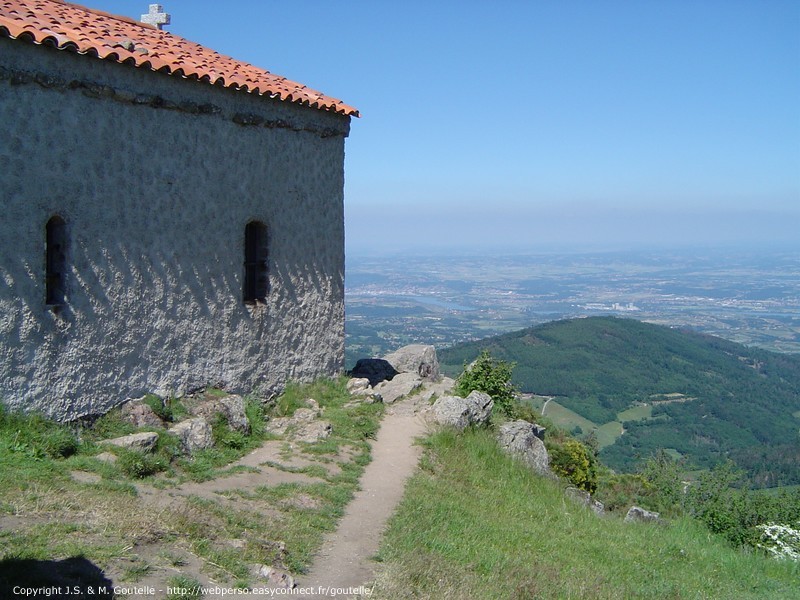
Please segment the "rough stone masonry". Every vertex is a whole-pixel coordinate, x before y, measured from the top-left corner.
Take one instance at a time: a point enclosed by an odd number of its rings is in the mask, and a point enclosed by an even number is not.
[[[343,161],[351,117],[61,50],[0,36],[0,164],[4,165],[1,198],[4,217],[0,222],[0,401],[12,407],[39,411],[62,421],[102,413],[127,399],[151,392],[161,395],[178,394],[207,385],[218,385],[232,392],[278,391],[288,379],[308,379],[342,371],[344,351],[344,282]],[[255,262],[261,278],[254,284],[255,296],[246,302],[247,261]],[[247,258],[248,224],[257,222],[259,251]]]

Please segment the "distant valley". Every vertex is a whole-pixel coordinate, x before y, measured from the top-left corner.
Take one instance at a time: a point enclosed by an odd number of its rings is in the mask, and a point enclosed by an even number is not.
[[[685,327],[748,345],[786,353],[800,353],[800,250],[721,250],[697,249],[626,252],[555,252],[521,255],[400,256],[348,257],[346,280],[347,366],[364,356],[378,356],[407,343],[431,343],[441,348],[558,319],[583,316],[616,315],[664,325]]]

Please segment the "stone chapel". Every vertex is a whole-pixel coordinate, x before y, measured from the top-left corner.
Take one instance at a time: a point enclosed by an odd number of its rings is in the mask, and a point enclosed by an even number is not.
[[[99,414],[146,392],[172,396],[213,384],[234,392],[278,392],[288,380],[306,380],[341,371],[344,352],[344,143],[356,109],[295,82],[229,57],[160,29],[165,20],[159,5],[151,5],[149,24],[56,0],[0,0],[0,203],[0,401],[10,407],[38,411],[61,421]]]

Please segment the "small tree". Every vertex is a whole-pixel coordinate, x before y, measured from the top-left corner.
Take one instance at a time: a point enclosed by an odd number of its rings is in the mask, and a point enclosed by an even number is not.
[[[683,483],[681,477],[683,464],[672,458],[664,449],[659,449],[654,456],[648,459],[641,472],[642,477],[647,481],[651,496],[650,501],[654,505],[650,508],[664,512],[677,512],[683,503]]]
[[[516,364],[494,359],[487,350],[483,350],[480,355],[471,365],[467,366],[457,380],[455,389],[456,393],[463,397],[476,390],[489,394],[493,399],[495,407],[510,418],[516,417],[517,397],[517,391],[511,382],[511,374]]]

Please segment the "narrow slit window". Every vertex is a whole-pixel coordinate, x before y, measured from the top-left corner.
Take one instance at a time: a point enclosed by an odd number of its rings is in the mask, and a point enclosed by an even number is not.
[[[56,306],[64,304],[66,300],[66,223],[60,216],[52,216],[46,224],[46,304]]]
[[[246,225],[245,232],[245,255],[244,302],[265,302],[267,297],[269,284],[268,271],[268,245],[267,226],[255,220]]]

